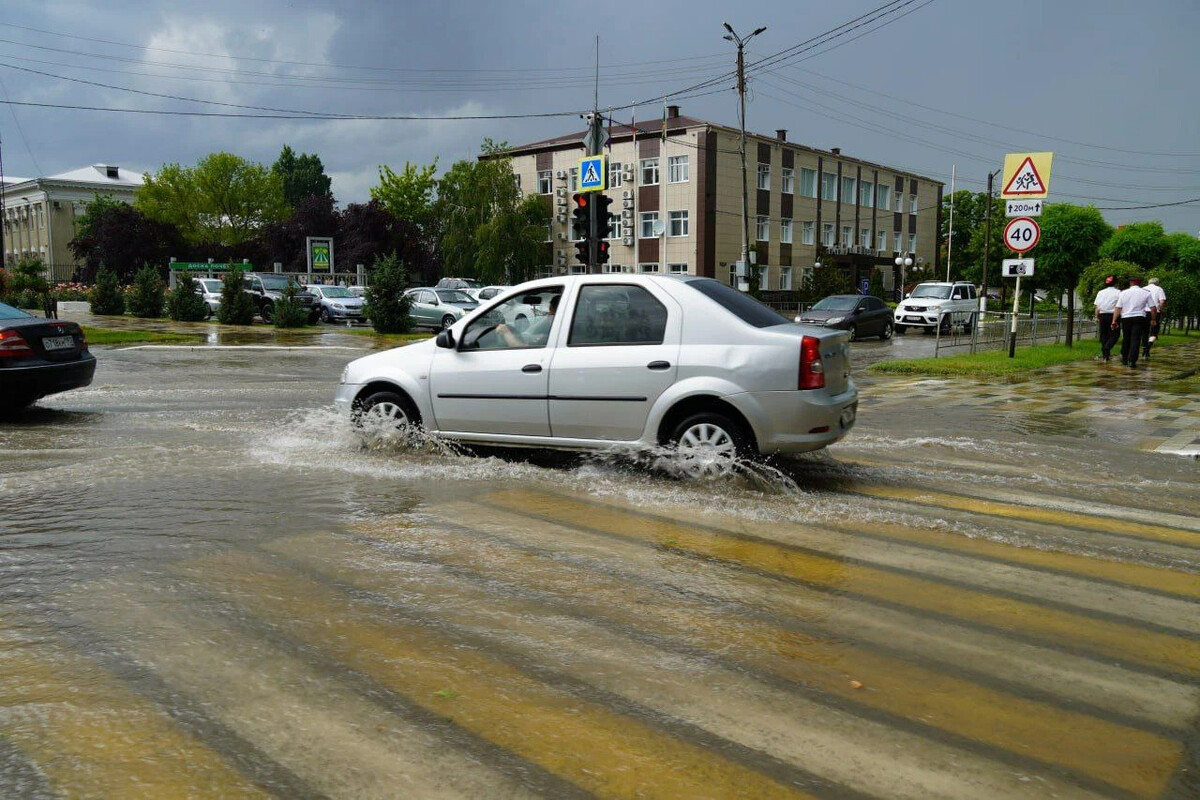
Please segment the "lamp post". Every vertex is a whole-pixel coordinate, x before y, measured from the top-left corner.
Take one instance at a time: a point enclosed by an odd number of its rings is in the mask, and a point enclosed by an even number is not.
[[[744,38],[738,36],[728,22],[722,23],[729,33],[722,38],[735,43],[737,50],[737,71],[739,100],[741,177],[742,185],[742,223],[741,262],[745,265],[749,261],[748,242],[748,193],[746,173],[746,145],[745,100],[744,47],[751,39],[766,30],[765,26],[758,28]]]
[[[906,281],[906,270],[913,265],[913,258],[909,255],[903,254],[895,258],[894,262],[900,273],[900,285],[897,291],[897,299],[903,299],[904,288]]]
[[[987,299],[990,233],[991,229],[991,216],[993,204],[993,186],[994,178],[1001,173],[1002,169],[998,169],[988,174],[987,179],[987,205],[985,211],[985,233],[982,270],[981,311],[987,313]]]

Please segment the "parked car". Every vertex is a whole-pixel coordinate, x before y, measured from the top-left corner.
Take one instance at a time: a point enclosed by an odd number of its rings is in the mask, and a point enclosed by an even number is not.
[[[478,303],[468,295],[458,290],[422,287],[408,290],[404,293],[410,297],[410,306],[409,317],[415,327],[431,327],[435,329],[444,329],[463,317],[466,313],[478,307]]]
[[[89,385],[92,381],[96,367],[96,359],[89,351],[83,331],[77,323],[36,317],[12,306],[0,302],[0,410],[10,410],[25,407],[45,396]]]
[[[461,290],[470,289],[479,289],[483,287],[482,281],[472,278],[447,277],[439,280],[433,288],[438,289],[457,289]]]
[[[463,289],[463,291],[471,296],[481,303],[493,299],[513,287],[498,285],[493,285],[480,288],[470,289]]]
[[[338,321],[365,321],[366,317],[363,309],[365,302],[363,297],[354,295],[347,287],[327,285],[309,285],[305,289],[315,297],[321,320],[327,323],[332,323]]]
[[[797,323],[818,325],[849,331],[851,341],[871,336],[877,336],[882,340],[890,339],[893,332],[892,310],[877,297],[852,295],[835,295],[823,298],[806,311],[800,313],[796,318]]]
[[[202,297],[207,307],[206,318],[210,318],[219,311],[221,303],[221,295],[223,288],[223,280],[214,278],[195,278],[196,290]]]
[[[272,323],[274,319],[275,303],[282,298],[284,291],[290,283],[297,285],[294,278],[282,273],[261,273],[247,272],[243,277],[245,291],[252,296],[259,315],[265,323]],[[320,312],[314,296],[300,287],[301,291],[295,297],[307,311],[309,324],[317,321]]]
[[[939,328],[947,335],[954,326],[961,326],[964,332],[971,332],[977,320],[979,302],[975,286],[969,282],[925,282],[918,285],[894,310],[894,327],[896,333],[904,334],[908,328],[921,328],[927,333],[932,333]]]
[[[597,274],[542,279],[519,286],[499,304],[479,309],[428,340],[355,360],[344,369],[334,402],[367,432],[377,426],[420,426],[441,436],[470,443],[578,450],[676,445],[679,450],[678,468],[691,476],[729,472],[739,454],[797,453],[822,448],[844,437],[855,423],[858,393],[850,377],[848,333],[798,324],[720,281],[692,276]],[[519,333],[506,328],[509,306],[548,306],[560,296],[559,310]]]
[[[349,292],[353,295],[357,297],[365,297],[367,287],[358,285],[352,285],[347,288]]]

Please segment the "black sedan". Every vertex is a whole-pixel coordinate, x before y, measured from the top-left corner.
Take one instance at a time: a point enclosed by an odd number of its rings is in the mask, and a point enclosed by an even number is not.
[[[797,314],[796,323],[810,324],[850,331],[850,341],[876,335],[882,340],[890,339],[893,333],[893,317],[891,309],[881,300],[873,296],[851,295],[834,295],[822,299],[809,309]]]
[[[0,302],[0,410],[10,410],[24,407],[48,395],[85,386],[91,383],[96,367],[96,358],[89,352],[83,331],[77,323],[37,317]]]

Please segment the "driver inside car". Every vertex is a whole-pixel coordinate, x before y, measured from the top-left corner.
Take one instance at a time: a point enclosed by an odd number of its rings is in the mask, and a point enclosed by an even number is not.
[[[509,347],[541,347],[547,343],[549,335],[562,294],[554,294],[549,301],[548,313],[527,326],[523,329],[517,330],[503,323],[496,327],[495,332],[505,343]]]

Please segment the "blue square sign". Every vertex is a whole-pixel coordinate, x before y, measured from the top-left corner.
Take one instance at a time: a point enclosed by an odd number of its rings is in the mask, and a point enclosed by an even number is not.
[[[580,161],[579,170],[579,188],[580,192],[593,191],[601,191],[607,189],[606,159],[604,155],[588,156]]]

